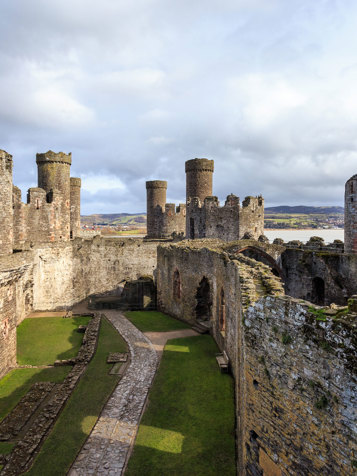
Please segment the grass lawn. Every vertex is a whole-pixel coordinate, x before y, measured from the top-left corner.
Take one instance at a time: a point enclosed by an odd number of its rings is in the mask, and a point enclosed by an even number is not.
[[[35,365],[53,364],[56,359],[66,359],[76,356],[83,339],[83,334],[77,332],[78,325],[86,325],[89,321],[91,317],[60,318],[62,317],[49,317],[47,318],[33,318],[25,319],[20,325],[17,330],[18,348],[17,354],[18,364],[22,365],[26,364]]]
[[[233,380],[229,375],[220,373],[215,358],[217,347],[212,338],[205,335],[201,336],[171,340],[166,345],[160,367],[149,395],[149,404],[141,422],[134,450],[125,476],[190,475],[235,475],[235,422]]]
[[[104,405],[114,389],[119,379],[119,376],[107,374],[113,364],[106,364],[106,358],[110,352],[125,352],[127,348],[125,343],[118,333],[106,319],[102,319],[98,347],[95,355],[66,405],[49,436],[45,442],[32,468],[26,474],[31,476],[48,475],[54,476],[59,475],[66,475],[79,450],[90,433]]]
[[[17,369],[13,370],[0,380],[0,420],[2,420],[16,405],[22,397],[26,394],[33,383],[38,382],[62,382],[71,369],[68,365],[67,366],[59,367],[43,369],[30,368],[26,369]]]
[[[154,311],[129,311],[124,314],[141,332],[165,332],[189,328],[191,326],[160,312]]]

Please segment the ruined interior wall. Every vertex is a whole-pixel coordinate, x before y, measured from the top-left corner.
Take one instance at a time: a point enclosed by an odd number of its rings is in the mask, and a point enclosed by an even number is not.
[[[251,233],[254,239],[258,239],[260,235],[264,235],[264,200],[260,197],[246,197],[242,204],[240,212],[239,223],[239,239],[242,239],[245,233]]]
[[[124,280],[134,280],[145,275],[152,276],[156,265],[156,242],[146,242],[140,239],[112,239],[97,237],[92,240],[77,239],[69,243],[60,243],[37,248],[34,271],[34,310],[45,310],[69,307],[85,298],[91,294],[113,290]]]
[[[32,253],[23,253],[0,258],[0,378],[8,372],[16,363],[16,326],[24,319],[31,308],[32,304]]]
[[[233,241],[239,239],[239,205],[235,206],[228,206],[218,207],[214,206],[207,208],[206,213],[205,236],[209,238],[219,238],[225,241]]]
[[[181,233],[185,234],[186,224],[186,206],[183,204],[181,204],[176,208],[175,204],[165,204],[165,211],[162,217],[162,229],[160,234],[160,238],[170,238],[173,233],[179,234]]]
[[[312,292],[312,282],[313,278],[318,277],[323,278],[325,285],[325,304],[335,303],[340,304],[347,304],[347,298],[357,293],[357,255],[315,251],[287,249],[281,256],[281,264],[284,273],[285,287],[286,293],[294,297],[304,299],[310,301],[313,299]]]
[[[244,415],[241,438],[245,469],[248,475],[267,474],[295,474],[328,475],[352,474],[355,461],[357,421],[354,411],[357,402],[355,317],[337,319],[327,318],[322,320],[308,312],[308,306],[289,298],[266,297],[247,310],[243,327],[244,362],[243,371],[239,378],[239,385],[244,394],[242,398]]]
[[[236,343],[237,329],[237,319],[240,314],[239,285],[238,269],[234,262],[228,260],[224,253],[209,249],[209,246],[215,245],[216,241],[204,240],[206,247],[199,248],[199,243],[181,242],[175,245],[162,245],[158,247],[157,270],[157,296],[158,308],[162,311],[192,324],[196,323],[196,292],[202,279],[206,277],[210,284],[211,319],[212,333],[221,350],[225,350],[230,358],[232,365],[235,365],[237,347]],[[220,297],[222,289],[225,297],[225,306],[226,324],[225,333],[221,332],[219,325],[219,315]],[[180,297],[175,296],[173,282],[173,277],[177,270],[180,276]]]

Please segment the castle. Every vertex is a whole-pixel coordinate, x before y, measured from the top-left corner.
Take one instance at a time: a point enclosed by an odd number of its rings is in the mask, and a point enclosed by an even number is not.
[[[166,203],[167,182],[158,180],[146,182],[147,196],[147,236],[152,239],[169,238],[176,235],[185,236],[189,239],[208,238],[219,238],[225,241],[241,240],[244,236],[257,239],[264,234],[264,201],[262,197],[246,197],[241,206],[238,197],[232,194],[228,195],[223,207],[221,208],[217,197],[213,196],[212,189],[214,166],[214,161],[202,158],[190,160],[185,162],[186,180],[186,204],[180,204],[177,208],[174,204]]]
[[[345,249],[340,241],[326,246],[322,239],[312,239],[306,244],[277,240],[271,245],[263,237],[263,198],[247,197],[241,207],[237,197],[230,195],[222,208],[212,193],[213,160],[197,159],[186,162],[186,203],[178,206],[166,203],[166,181],[147,182],[148,216],[148,237],[144,239],[79,238],[79,219],[80,181],[69,177],[71,155],[49,153],[37,155],[40,188],[30,189],[28,203],[21,203],[19,191],[12,185],[12,156],[1,150],[0,157],[0,214],[2,226],[0,233],[0,378],[16,365],[16,327],[30,312],[67,309],[91,295],[117,293],[124,283],[132,283],[151,276],[157,288],[157,308],[194,326],[198,325],[209,331],[225,358],[234,378],[236,418],[237,474],[242,475],[352,475],[357,465],[357,424],[355,410],[357,398],[356,339],[357,305],[357,175],[346,183],[345,206]],[[173,232],[186,235],[188,239],[177,242],[167,239]]]
[[[27,195],[27,201],[25,205],[21,200],[21,190],[13,184],[12,173],[13,169],[12,156],[0,149],[0,177],[1,199],[0,216],[2,226],[0,230],[0,255],[10,254],[15,250],[22,250],[37,243],[67,241],[80,235],[80,199],[81,179],[70,177],[71,154],[49,152],[37,154],[36,159],[38,170],[38,187],[29,189]]]

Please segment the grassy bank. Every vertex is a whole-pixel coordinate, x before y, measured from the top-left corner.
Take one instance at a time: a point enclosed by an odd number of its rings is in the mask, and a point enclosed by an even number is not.
[[[143,332],[165,332],[189,328],[190,326],[163,313],[156,311],[129,311],[125,313],[125,314],[128,319],[140,330]]]
[[[126,476],[153,475],[235,475],[234,403],[233,388],[233,381],[230,376],[220,373],[215,359],[216,345],[209,335],[168,341],[159,370],[149,396],[149,404],[141,423],[133,454],[129,462]]]

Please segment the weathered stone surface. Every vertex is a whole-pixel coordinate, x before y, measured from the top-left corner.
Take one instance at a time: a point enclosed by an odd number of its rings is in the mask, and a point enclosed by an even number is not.
[[[100,324],[100,316],[94,316],[88,324],[82,345],[77,356],[75,365],[62,384],[54,384],[48,395],[43,396],[46,399],[39,412],[21,437],[7,458],[6,463],[0,475],[9,476],[15,476],[29,469],[35,456],[43,442],[46,436],[52,427],[59,413],[68,399],[86,368],[87,365],[93,356],[96,348]],[[21,431],[19,427],[18,418],[16,417],[14,423],[14,428]],[[9,420],[7,424],[10,430],[12,425]],[[31,394],[27,400],[32,401]],[[34,403],[33,410],[37,408]]]
[[[99,475],[106,475],[111,474],[120,476],[123,472],[132,448],[149,389],[152,383],[157,367],[157,355],[151,342],[119,312],[112,310],[104,313],[127,343],[130,351],[130,363],[126,369],[125,373],[106,405],[93,430],[78,456],[69,473],[70,476],[94,474]]]
[[[279,467],[282,474],[343,475],[353,474],[354,454],[357,448],[357,422],[355,410],[357,402],[356,369],[356,330],[357,324],[356,315],[336,318],[310,313],[308,305],[289,298],[265,297],[246,310],[243,328],[244,363],[242,373],[238,376],[240,399],[244,406],[239,412],[243,423],[238,436],[245,444],[243,448],[243,459],[247,468],[247,474],[256,474],[268,466]]]

